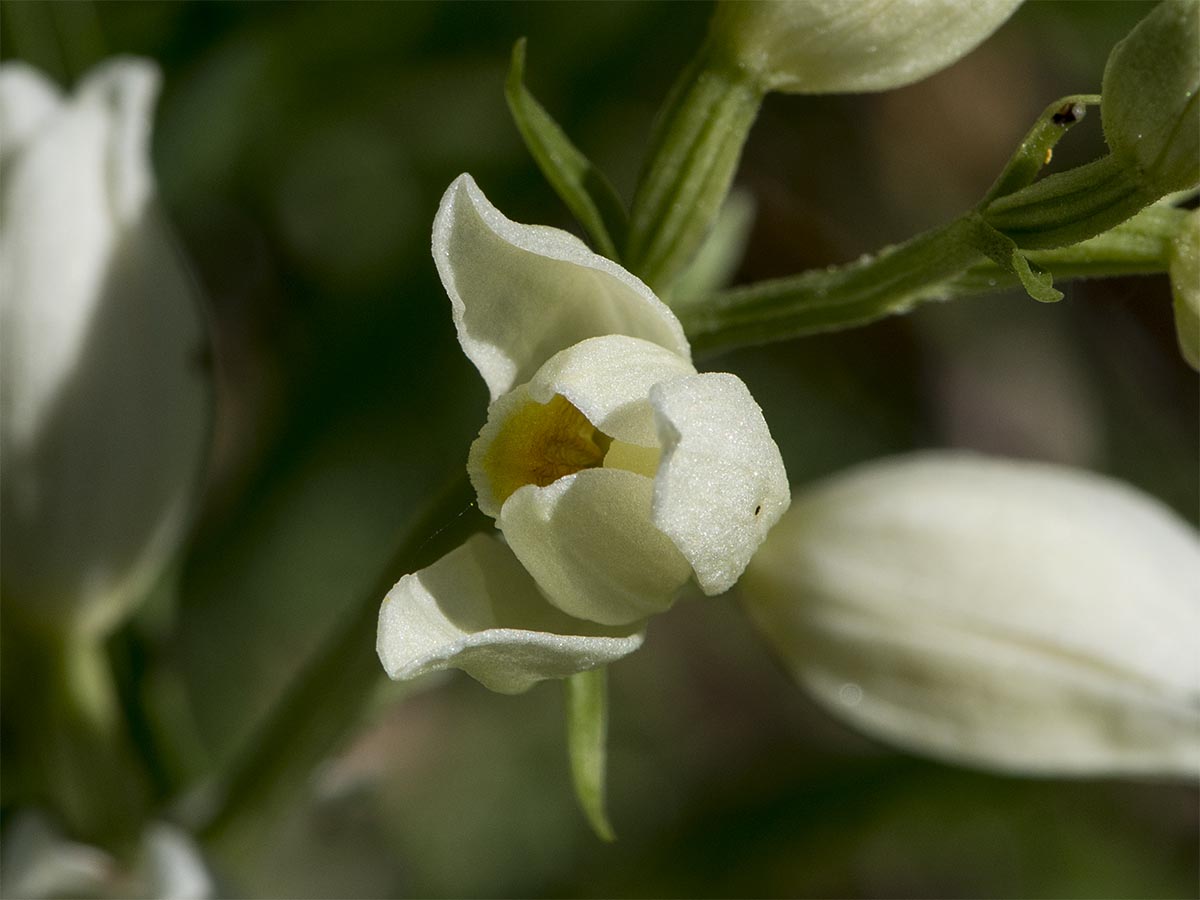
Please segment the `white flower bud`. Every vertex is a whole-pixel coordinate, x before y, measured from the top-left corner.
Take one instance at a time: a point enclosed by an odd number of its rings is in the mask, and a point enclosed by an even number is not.
[[[920,752],[967,764],[1024,773],[1158,773],[1196,777],[1200,769],[1200,543],[1193,529],[1156,501],[1120,483],[1081,471],[1044,464],[948,454],[924,454],[862,467],[799,495],[750,566],[741,584],[746,608],[798,679],[831,711],[867,733]]]
[[[201,361],[204,339],[190,281],[156,211],[149,148],[151,117],[160,75],[151,63],[127,59],[108,62],[88,75],[71,97],[63,97],[48,80],[27,66],[12,64],[0,68],[0,123],[4,128],[0,237],[0,449],[4,462],[2,489],[3,591],[6,609],[46,626],[104,632],[147,588],[178,541],[206,444],[209,398]]]
[[[718,6],[711,29],[713,51],[735,65],[754,74],[764,89],[793,93],[842,93],[882,91],[913,83],[943,69],[974,49],[1010,16],[1022,0],[778,0],[724,0]]]

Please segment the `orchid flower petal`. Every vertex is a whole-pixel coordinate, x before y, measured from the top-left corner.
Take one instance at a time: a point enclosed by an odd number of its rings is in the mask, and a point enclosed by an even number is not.
[[[656,413],[663,455],[654,484],[653,523],[670,538],[690,564],[700,586],[708,595],[721,593],[733,585],[790,502],[789,487],[781,456],[758,407],[743,382],[732,374],[715,373],[679,377],[657,384],[649,394]]]
[[[612,662],[638,649],[644,637],[638,626],[613,629],[573,619],[548,604],[527,572],[503,543],[491,536],[477,535],[421,572],[404,576],[386,596],[380,611],[376,650],[389,677],[402,681],[447,668],[459,668],[488,688],[503,693],[520,693],[542,680],[567,676]]]
[[[644,283],[613,262],[592,252],[578,238],[555,228],[518,224],[508,219],[491,204],[468,174],[455,179],[444,195],[433,226],[433,257],[452,305],[453,316],[462,348],[484,378],[493,400],[532,377],[539,367],[557,352],[592,336],[622,334],[651,341],[687,359],[691,352],[678,320]]]
[[[525,485],[507,499],[497,522],[514,553],[536,581],[550,602],[572,616],[612,625],[633,622],[667,609],[692,572],[687,561],[664,534],[650,522],[654,482],[644,475],[619,469],[591,468],[560,479],[547,486]]]

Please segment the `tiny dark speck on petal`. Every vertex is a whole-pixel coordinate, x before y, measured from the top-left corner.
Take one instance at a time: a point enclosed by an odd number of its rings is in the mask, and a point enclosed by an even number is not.
[[[761,505],[757,505],[754,511],[754,515],[757,516],[761,513],[761,509],[762,509]]]

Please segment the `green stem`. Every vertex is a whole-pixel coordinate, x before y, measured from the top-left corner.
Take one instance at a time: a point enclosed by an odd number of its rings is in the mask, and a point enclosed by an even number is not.
[[[918,303],[966,297],[1006,289],[1018,284],[1017,278],[982,256],[970,243],[970,216],[851,264],[741,287],[676,308],[696,354],[713,354],[746,345],[765,343],[815,333],[859,326],[910,309]],[[1168,248],[1186,213],[1166,207],[1151,207],[1119,226],[1088,241],[1066,248],[1029,252],[1029,260],[1054,271],[1057,280],[1161,272],[1166,270]]]
[[[21,629],[18,623],[6,623],[6,631],[15,627],[22,633],[6,635],[5,657],[6,679],[22,684],[21,692],[6,692],[5,713],[24,724],[14,735],[14,756],[19,771],[25,776],[26,802],[46,804],[59,815],[72,837],[98,844],[123,855],[133,851],[149,806],[148,780],[136,754],[120,705],[102,636],[84,632],[54,633]]]
[[[986,222],[1012,239],[1023,250],[1061,247],[1089,239],[1122,223],[1159,198],[1159,194],[1146,189],[1137,169],[1111,154],[1089,164],[1047,177],[1030,186],[987,203],[980,212]]]
[[[218,841],[240,827],[255,824],[279,807],[286,798],[298,793],[314,767],[338,746],[360,718],[374,688],[384,676],[375,651],[378,610],[385,594],[402,575],[422,568],[490,523],[474,506],[474,493],[464,475],[453,483],[422,515],[415,516],[397,542],[397,549],[373,590],[355,600],[342,627],[319,649],[273,709],[252,743],[225,775],[215,793],[215,805],[198,832],[208,841]]]
[[[742,149],[765,93],[745,72],[714,63],[704,47],[681,76],[666,106],[631,209],[627,246],[624,256],[629,268],[659,293],[664,293],[678,273],[692,259],[713,224],[732,182]]]

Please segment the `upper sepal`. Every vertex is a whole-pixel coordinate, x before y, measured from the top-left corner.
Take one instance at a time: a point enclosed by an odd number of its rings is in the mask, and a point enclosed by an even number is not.
[[[519,224],[508,219],[491,204],[468,174],[455,179],[444,195],[433,225],[433,256],[451,303],[460,344],[485,380],[493,400],[527,380],[555,353],[589,337],[618,333],[651,341],[688,359],[691,351],[678,320],[644,283],[612,261],[594,253],[572,235],[559,229]]]

